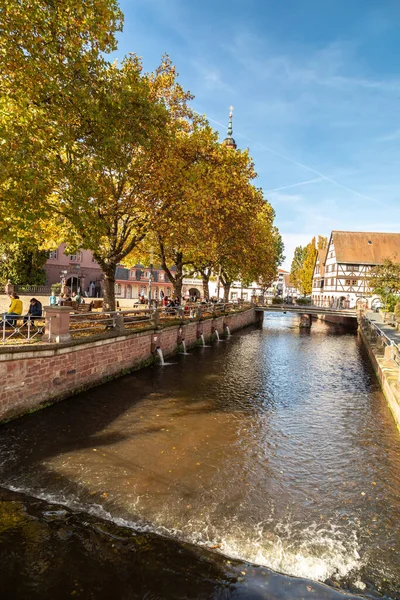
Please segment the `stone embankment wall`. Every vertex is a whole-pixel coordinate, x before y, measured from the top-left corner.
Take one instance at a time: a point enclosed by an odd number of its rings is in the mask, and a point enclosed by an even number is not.
[[[153,361],[158,347],[163,351],[164,357],[176,353],[183,338],[187,347],[195,346],[202,332],[205,340],[210,340],[216,329],[223,336],[227,325],[232,332],[259,321],[260,315],[253,309],[216,318],[163,328],[115,336],[93,341],[82,341],[65,344],[51,344],[10,348],[4,347],[0,349],[0,372],[2,383],[0,394],[0,422],[16,417],[72,395],[90,387],[100,384],[110,379],[149,364]]]
[[[398,365],[393,361],[390,346],[384,348],[376,338],[372,338],[368,331],[359,326],[359,334],[367,351],[373,367],[381,385],[384,394],[387,400],[397,426],[400,431],[400,370]]]

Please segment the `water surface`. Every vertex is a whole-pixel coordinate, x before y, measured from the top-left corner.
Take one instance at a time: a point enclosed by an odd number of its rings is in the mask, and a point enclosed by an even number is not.
[[[262,328],[248,329],[210,348],[197,348],[188,356],[178,356],[166,367],[155,366],[92,390],[2,428],[0,485],[103,515],[115,521],[214,548],[223,554],[266,566],[286,574],[317,580],[378,598],[380,590],[389,598],[400,598],[400,486],[400,438],[365,353],[355,334],[315,321],[310,333],[298,330],[296,316],[267,313]]]

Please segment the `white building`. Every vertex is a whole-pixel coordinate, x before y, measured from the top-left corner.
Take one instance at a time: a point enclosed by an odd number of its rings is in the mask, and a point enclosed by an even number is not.
[[[314,268],[312,298],[314,304],[324,306],[336,306],[353,307],[361,303],[371,306],[371,301],[377,297],[373,295],[369,286],[369,274],[371,269],[389,258],[396,262],[400,262],[400,233],[357,232],[337,231],[332,231],[326,251],[319,251]]]

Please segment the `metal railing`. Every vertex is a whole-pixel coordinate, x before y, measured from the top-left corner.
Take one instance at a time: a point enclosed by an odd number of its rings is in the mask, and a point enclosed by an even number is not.
[[[380,328],[378,324],[370,319],[366,315],[362,315],[360,319],[360,325],[365,332],[370,334],[372,339],[371,340],[372,342],[376,342],[378,345],[381,344],[382,348],[389,347],[391,352],[390,351],[391,358],[396,364],[400,369],[400,346],[392,339]]]
[[[41,285],[18,285],[17,283],[14,287],[15,292],[22,295],[31,295],[29,294],[36,295],[50,295],[52,290],[51,291],[51,286]]]
[[[181,323],[221,316],[239,311],[254,306],[250,303],[230,303],[193,303],[182,306],[171,306],[156,308],[144,307],[114,311],[92,312],[70,311],[65,330],[60,337],[70,335],[73,339],[105,334],[109,332],[122,333],[145,327],[156,327],[160,325],[166,325],[178,319]],[[1,343],[13,345],[35,342],[58,342],[60,315],[54,315],[50,310],[44,317],[36,317],[13,315],[0,315],[0,329]],[[57,319],[52,328],[52,318]],[[52,330],[54,334],[53,340]]]
[[[29,343],[40,341],[45,332],[45,321],[44,317],[38,317],[10,315],[3,314],[0,320],[1,342],[4,345],[10,343],[10,344]]]

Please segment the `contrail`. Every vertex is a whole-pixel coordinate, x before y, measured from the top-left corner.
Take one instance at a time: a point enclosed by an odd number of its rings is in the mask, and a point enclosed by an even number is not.
[[[246,136],[235,130],[236,134],[252,143],[255,143],[258,147],[267,151],[287,161],[311,172],[318,176],[318,179],[327,181],[346,191],[358,196],[358,197],[366,199],[379,205],[388,208],[393,208],[377,199],[359,192],[345,185],[309,166],[295,160],[265,145],[258,142],[255,142]],[[227,126],[207,116],[206,118],[216,124],[223,128]],[[278,189],[285,189],[286,186],[284,186]],[[309,183],[316,181],[311,179]],[[202,114],[196,111],[195,110],[196,114]],[[271,190],[269,191],[278,191],[277,190]],[[297,185],[304,185],[302,183]],[[292,187],[291,185],[286,187]]]
[[[282,190],[296,187],[312,183],[317,182],[324,180],[324,178],[320,177],[313,179],[285,186],[280,187],[265,191],[263,192],[266,194]]]

